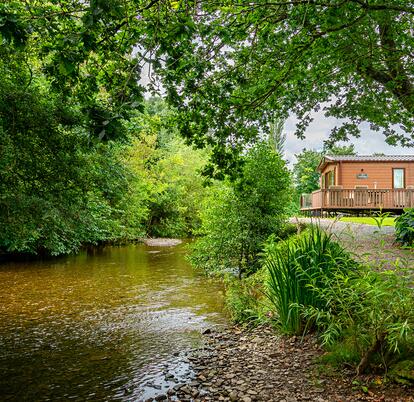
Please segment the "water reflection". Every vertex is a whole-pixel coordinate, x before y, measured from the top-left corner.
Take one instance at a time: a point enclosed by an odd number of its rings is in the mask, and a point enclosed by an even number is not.
[[[151,386],[156,394],[163,385],[159,380],[172,369],[177,376],[185,375],[188,368],[172,356],[183,350],[198,345],[201,329],[216,324],[223,324],[222,303],[222,289],[218,283],[212,282],[194,272],[185,260],[183,246],[164,248],[131,245],[123,247],[108,247],[94,253],[88,252],[64,259],[21,263],[6,263],[0,266],[0,363],[0,399],[21,401],[26,400],[135,400],[151,395]]]

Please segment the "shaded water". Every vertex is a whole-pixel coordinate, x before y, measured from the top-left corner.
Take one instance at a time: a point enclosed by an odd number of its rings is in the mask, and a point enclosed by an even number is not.
[[[222,311],[222,286],[196,273],[185,260],[184,246],[157,248],[140,244],[121,247],[108,247],[92,255],[85,252],[73,257],[49,261],[42,261],[3,263],[0,268],[0,400],[34,400],[38,401],[53,400],[140,400],[164,391],[168,385],[164,376],[172,372],[178,379],[189,374],[189,368],[177,356],[181,351],[199,345],[200,332],[205,328],[226,323]]]

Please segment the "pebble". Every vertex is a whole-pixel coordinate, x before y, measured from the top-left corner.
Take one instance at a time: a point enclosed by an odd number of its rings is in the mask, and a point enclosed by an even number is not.
[[[360,400],[360,394],[352,388],[352,370],[345,379],[323,378],[317,370],[316,358],[324,353],[313,336],[299,337],[290,339],[275,335],[272,329],[266,327],[250,330],[235,329],[221,333],[205,334],[206,347],[201,348],[188,358],[196,376],[186,384],[177,384],[169,392],[170,400],[189,401],[216,401],[261,402],[276,401],[280,402],[325,401],[343,401],[352,402]],[[401,398],[383,397],[381,393],[372,395],[373,400],[410,400]],[[315,378],[323,387],[315,386]]]

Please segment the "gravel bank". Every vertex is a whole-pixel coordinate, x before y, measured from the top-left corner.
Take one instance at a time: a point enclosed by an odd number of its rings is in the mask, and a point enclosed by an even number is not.
[[[266,401],[289,402],[312,401],[318,402],[343,401],[414,401],[412,389],[394,386],[390,384],[379,386],[368,385],[368,390],[353,384],[353,371],[348,369],[329,377],[317,362],[317,358],[321,356],[323,352],[312,337],[298,338],[288,338],[277,336],[271,328],[263,327],[249,331],[245,331],[235,328],[223,332],[207,334],[205,347],[192,353],[189,358],[195,374],[194,378],[186,384],[178,384],[169,390],[167,395],[161,395],[155,400],[188,401],[239,401],[243,402]],[[369,384],[375,377],[366,377],[362,380]]]
[[[182,239],[164,238],[155,238],[151,239],[143,239],[143,241],[147,246],[154,247],[169,247],[178,245],[182,243]]]

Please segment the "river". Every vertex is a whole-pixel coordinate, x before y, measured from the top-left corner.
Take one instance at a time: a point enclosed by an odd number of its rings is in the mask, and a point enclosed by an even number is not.
[[[185,259],[185,245],[170,247],[150,247],[140,243],[119,247],[109,247],[64,258],[23,262],[2,262],[0,268],[0,400],[13,401],[57,401],[61,400],[132,401],[144,400],[166,391],[168,387],[191,376],[191,368],[182,357],[185,351],[200,344],[202,330],[214,326],[225,325],[222,288],[219,283],[210,280],[194,271]]]

